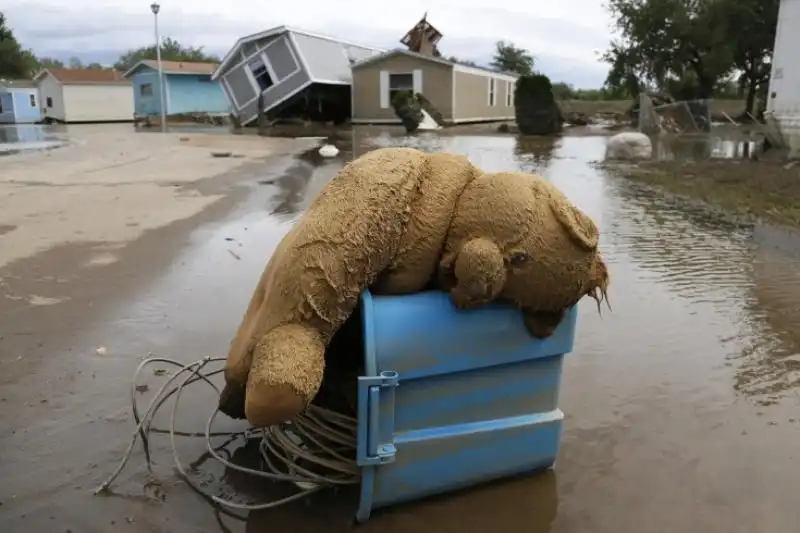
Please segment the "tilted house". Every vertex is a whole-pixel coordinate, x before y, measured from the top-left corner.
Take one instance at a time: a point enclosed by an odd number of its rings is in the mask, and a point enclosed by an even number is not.
[[[351,64],[382,53],[380,49],[360,45],[286,26],[281,26],[241,38],[227,54],[211,78],[220,81],[233,111],[243,125],[254,121],[258,116],[259,95],[263,95],[263,110],[267,112],[288,104],[316,86],[349,90],[351,83]]]
[[[41,120],[42,116],[39,99],[38,90],[33,82],[29,80],[6,80],[0,79],[0,124],[16,124],[35,123]]]

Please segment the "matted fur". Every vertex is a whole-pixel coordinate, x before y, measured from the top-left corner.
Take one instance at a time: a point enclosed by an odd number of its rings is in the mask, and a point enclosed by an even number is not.
[[[592,221],[576,208],[549,182],[524,173],[484,174],[462,156],[447,153],[427,154],[407,147],[374,150],[348,164],[321,192],[292,230],[286,235],[268,262],[229,350],[220,408],[230,416],[243,417],[258,427],[291,419],[312,401],[322,382],[325,347],[356,307],[361,292],[368,287],[377,294],[417,293],[438,278],[459,307],[475,307],[498,298],[516,303],[522,309],[526,325],[533,335],[546,336],[558,325],[565,310],[587,294],[604,297],[609,278],[597,251],[598,231]]]

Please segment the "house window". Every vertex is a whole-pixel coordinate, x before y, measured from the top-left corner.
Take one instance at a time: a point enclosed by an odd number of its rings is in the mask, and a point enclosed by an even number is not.
[[[414,86],[413,81],[413,73],[394,74],[390,73],[389,76],[389,102],[391,103],[396,95],[401,92],[405,91],[413,93]]]
[[[495,78],[489,78],[489,83],[488,92],[489,90],[488,99],[488,103],[490,107],[494,107],[496,104],[496,82]]]
[[[507,97],[506,106],[508,107],[512,107],[513,105],[513,99],[515,87],[515,85],[513,82],[507,81]]]
[[[29,97],[30,107],[35,108],[37,107],[36,95],[34,94],[30,94]]]
[[[262,92],[265,91],[274,85],[274,81],[272,79],[266,66],[262,60],[259,59],[250,63],[249,67],[256,81]]]
[[[53,106],[53,102],[52,97],[47,97],[46,100],[46,107],[48,108],[52,108]]]
[[[151,83],[146,83],[141,85],[140,86],[140,96],[144,97],[148,97],[152,96],[153,92],[153,87]]]

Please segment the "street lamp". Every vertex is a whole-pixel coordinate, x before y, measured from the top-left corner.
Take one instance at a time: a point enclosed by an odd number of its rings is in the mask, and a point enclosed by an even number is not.
[[[160,5],[154,2],[150,6],[151,10],[154,15],[154,24],[156,45],[157,65],[158,69],[159,87],[161,126],[162,132],[166,134],[166,104],[165,91],[163,79],[163,72],[160,47],[161,48],[158,23],[158,14],[160,10]]]

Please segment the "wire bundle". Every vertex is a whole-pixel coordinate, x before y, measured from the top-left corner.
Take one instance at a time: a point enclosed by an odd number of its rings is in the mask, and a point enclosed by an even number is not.
[[[130,392],[134,419],[137,425],[132,435],[131,441],[121,461],[113,473],[94,493],[99,494],[108,492],[111,485],[124,469],[131,456],[137,440],[141,438],[149,470],[151,466],[149,439],[150,432],[169,433],[175,469],[192,488],[221,506],[248,511],[272,508],[298,499],[328,487],[357,484],[360,480],[359,471],[355,458],[357,419],[313,404],[308,409],[292,421],[265,428],[254,428],[244,431],[224,433],[210,431],[219,412],[215,406],[202,433],[179,432],[175,428],[178,409],[182,393],[187,386],[202,381],[214,389],[219,397],[220,391],[210,378],[222,372],[222,368],[204,371],[208,365],[226,361],[220,357],[209,357],[187,364],[166,358],[152,357],[142,361],[135,373]],[[177,451],[176,440],[178,436],[205,437],[207,453],[227,468],[264,479],[294,483],[298,492],[274,501],[257,504],[237,502],[207,493],[193,480],[183,465]],[[221,447],[212,445],[212,438],[227,437],[226,444],[239,437],[260,439],[259,448],[263,468],[258,470],[233,463],[220,453]],[[136,398],[138,378],[144,368],[153,363],[168,364],[179,368],[162,386],[151,400],[144,414],[140,416]],[[152,428],[152,419],[166,401],[174,397],[168,431]]]

